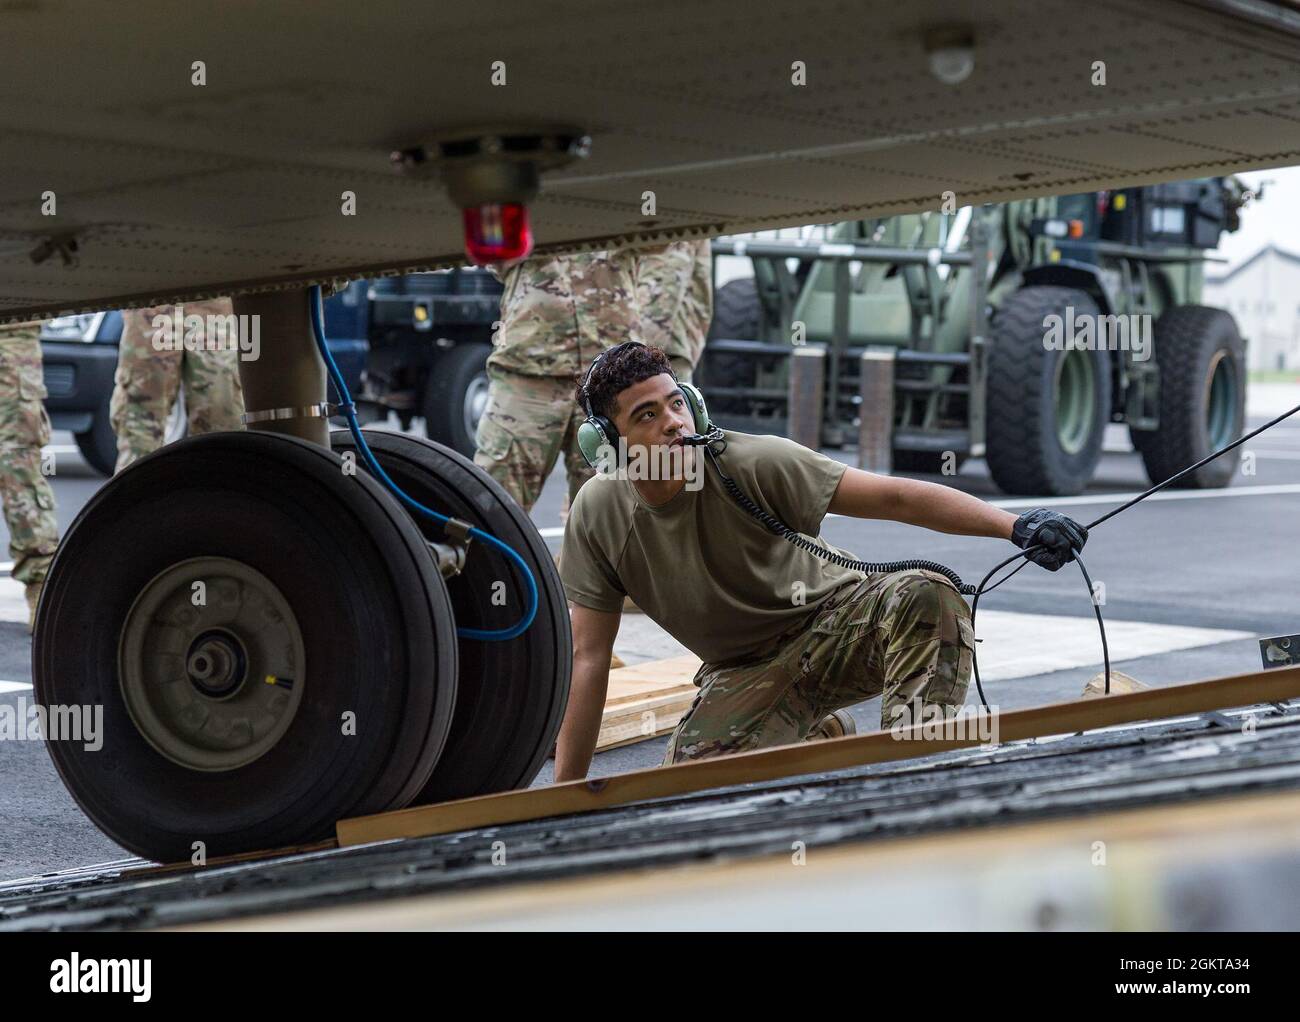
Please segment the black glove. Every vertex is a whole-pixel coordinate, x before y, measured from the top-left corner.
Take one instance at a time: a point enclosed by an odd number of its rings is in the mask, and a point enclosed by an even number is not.
[[[1075,552],[1082,550],[1089,534],[1086,528],[1063,514],[1043,508],[1036,508],[1022,514],[1017,520],[1013,528],[1012,541],[1023,550],[1038,544],[1046,547],[1032,553],[1029,558],[1041,566],[1052,571],[1073,560]]]

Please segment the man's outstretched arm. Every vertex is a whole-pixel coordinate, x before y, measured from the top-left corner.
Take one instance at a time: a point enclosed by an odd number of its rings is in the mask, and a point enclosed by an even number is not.
[[[998,538],[1010,540],[1017,517],[982,500],[951,487],[917,480],[872,474],[858,469],[847,468],[828,507],[828,512],[855,517],[893,520],[945,533]]]
[[[1032,509],[1017,517],[984,501],[951,487],[922,481],[878,475],[847,468],[828,507],[828,512],[855,517],[893,520],[947,533],[1008,539],[1022,549],[1030,550],[1029,559],[1053,572],[1070,561],[1087,541],[1087,528],[1060,513],[1041,508]]]
[[[570,603],[574,650],[572,678],[569,698],[557,743],[554,778],[556,782],[583,779],[586,775],[596,748],[607,692],[611,656],[621,617],[621,610],[606,613]]]

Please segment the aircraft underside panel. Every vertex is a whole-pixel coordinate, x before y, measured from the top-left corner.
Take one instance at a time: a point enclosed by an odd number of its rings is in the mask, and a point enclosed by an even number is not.
[[[569,249],[885,215],[938,207],[946,191],[960,205],[1300,163],[1300,12],[1293,3],[1204,0],[1001,0],[997,3],[807,0],[798,4],[621,0],[413,5],[404,2],[323,0],[309,5],[132,3],[130,14],[99,0],[38,0],[0,8],[0,315],[13,318],[159,302],[463,263],[461,217],[434,171],[395,171],[390,154],[462,133],[492,136],[565,125],[591,136],[590,155],[545,174],[531,214],[539,249]],[[975,65],[967,80],[948,86],[931,72],[926,49],[936,29],[970,33]]]

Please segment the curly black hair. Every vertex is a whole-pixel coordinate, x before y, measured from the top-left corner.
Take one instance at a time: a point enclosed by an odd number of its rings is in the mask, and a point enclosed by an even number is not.
[[[586,394],[593,414],[614,418],[617,408],[617,395],[627,388],[657,375],[665,373],[675,377],[669,358],[661,349],[638,342],[625,342],[609,349],[601,356],[590,373],[586,386]],[[582,405],[583,387],[580,382],[577,389],[577,399]]]

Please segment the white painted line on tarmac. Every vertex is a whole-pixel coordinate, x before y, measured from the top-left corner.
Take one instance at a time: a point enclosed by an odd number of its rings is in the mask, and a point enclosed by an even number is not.
[[[1041,674],[1064,669],[1100,665],[1103,661],[1099,630],[1094,617],[1032,614],[1006,611],[981,610],[976,617],[976,634],[981,640],[978,648],[981,677],[986,680],[1002,680]],[[1106,618],[1106,631],[1112,666],[1120,661],[1185,649],[1254,637],[1254,633],[1233,630],[1170,625]]]
[[[22,683],[10,681],[0,680],[0,694],[12,692],[31,690],[34,687],[29,683]]]

